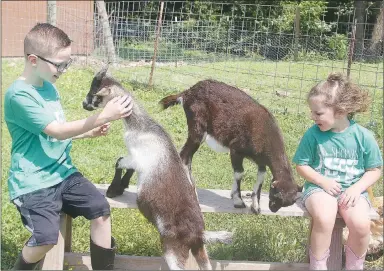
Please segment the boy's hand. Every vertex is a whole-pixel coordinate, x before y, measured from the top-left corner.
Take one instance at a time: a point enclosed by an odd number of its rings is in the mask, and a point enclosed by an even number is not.
[[[343,209],[347,209],[350,207],[354,207],[357,203],[360,198],[361,191],[355,186],[351,186],[343,192],[339,198],[339,202],[338,203],[339,207]]]
[[[90,131],[90,137],[106,136],[108,133],[110,126],[111,123],[109,122],[107,123],[102,125],[98,127],[97,127]]]
[[[131,96],[126,95],[124,96],[120,96],[112,98],[106,105],[100,115],[103,118],[107,119],[108,121],[112,121],[129,116],[132,112],[133,103],[132,100]]]
[[[332,179],[324,179],[320,186],[329,194],[333,196],[336,196],[340,194],[341,192],[341,185],[336,180]]]

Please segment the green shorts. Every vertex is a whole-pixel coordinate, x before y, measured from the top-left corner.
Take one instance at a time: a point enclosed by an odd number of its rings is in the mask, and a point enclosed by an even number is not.
[[[309,196],[317,192],[325,191],[321,187],[314,184],[310,184],[302,193],[302,202],[305,207],[305,203]],[[369,207],[371,208],[372,206],[369,199],[367,191],[364,191],[361,195],[368,203]],[[338,196],[333,196],[338,199],[340,195],[336,195]]]

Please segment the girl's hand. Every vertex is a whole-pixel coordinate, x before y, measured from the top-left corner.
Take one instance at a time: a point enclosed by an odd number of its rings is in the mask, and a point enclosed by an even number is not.
[[[341,192],[341,185],[336,180],[332,179],[327,179],[323,181],[320,186],[329,194],[333,196],[336,196],[340,194]]]
[[[347,209],[352,206],[353,207],[355,206],[360,198],[361,192],[359,189],[353,186],[352,186],[347,189],[342,194],[339,198],[339,202],[338,203],[339,207],[343,209]]]
[[[90,131],[90,137],[106,136],[108,133],[110,126],[110,122],[109,122],[97,127]]]

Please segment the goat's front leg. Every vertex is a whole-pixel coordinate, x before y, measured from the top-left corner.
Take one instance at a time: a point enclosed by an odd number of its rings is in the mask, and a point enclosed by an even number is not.
[[[244,157],[231,150],[230,155],[232,165],[234,172],[234,177],[232,189],[231,193],[231,197],[233,200],[235,209],[236,208],[245,208],[245,205],[241,197],[241,193],[240,186],[242,178],[244,173],[243,164]]]
[[[115,165],[115,174],[111,184],[108,188],[106,194],[107,197],[112,198],[123,194],[125,188],[127,188],[129,184],[131,178],[134,172],[134,170],[126,167],[128,166],[129,157],[120,157],[117,161]],[[126,172],[123,177],[122,179],[121,177],[123,168],[127,168]]]
[[[260,198],[262,185],[264,181],[266,172],[266,166],[262,165],[259,165],[258,168],[257,179],[255,184],[254,185],[252,196],[252,202],[251,209],[254,213],[259,214],[261,210],[260,209]]]

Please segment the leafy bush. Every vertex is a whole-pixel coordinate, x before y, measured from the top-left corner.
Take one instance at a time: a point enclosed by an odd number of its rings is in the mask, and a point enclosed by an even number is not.
[[[346,58],[347,57],[348,49],[348,39],[345,35],[341,34],[334,33],[332,36],[328,37],[327,38],[328,45],[331,51],[329,55],[330,58],[333,59],[342,60]]]
[[[328,60],[328,56],[320,52],[311,50],[306,50],[302,49],[298,51],[298,61],[313,62],[324,61]],[[294,55],[292,51],[284,60],[288,60],[292,61],[294,59]]]

